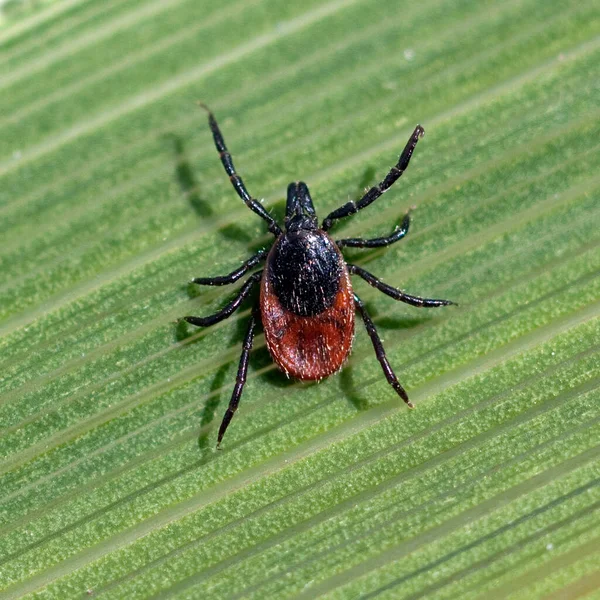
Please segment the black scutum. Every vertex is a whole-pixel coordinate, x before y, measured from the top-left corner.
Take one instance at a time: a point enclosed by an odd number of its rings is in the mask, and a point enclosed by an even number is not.
[[[343,266],[341,257],[332,241],[327,235],[319,231],[300,230],[284,234],[276,243],[271,260],[268,265],[268,276],[273,285],[274,291],[284,308],[300,316],[314,316],[321,313],[332,305],[339,289]]]

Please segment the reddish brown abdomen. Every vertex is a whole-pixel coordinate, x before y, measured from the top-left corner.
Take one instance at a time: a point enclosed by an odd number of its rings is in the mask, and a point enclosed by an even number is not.
[[[284,308],[275,293],[268,275],[269,268],[264,270],[261,285],[260,301],[262,321],[268,348],[274,361],[288,375],[300,380],[319,380],[328,376],[340,369],[350,352],[354,333],[354,299],[349,274],[344,264],[340,278],[339,287],[332,305],[319,314],[312,316],[300,316]]]

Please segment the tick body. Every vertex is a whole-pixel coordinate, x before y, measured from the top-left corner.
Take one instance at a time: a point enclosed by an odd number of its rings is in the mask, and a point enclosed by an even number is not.
[[[274,361],[287,376],[302,380],[320,380],[341,369],[350,352],[355,328],[355,312],[360,314],[387,381],[409,407],[413,406],[391,367],[373,322],[360,298],[353,292],[350,275],[358,275],[369,284],[394,299],[419,307],[437,307],[452,304],[449,300],[428,299],[410,295],[381,281],[359,266],[346,263],[341,251],[343,247],[371,248],[387,246],[403,238],[408,231],[410,220],[406,213],[401,224],[388,236],[369,239],[355,238],[335,240],[327,233],[334,222],[367,207],[388,190],[406,169],[416,145],[424,130],[417,125],[397,162],[379,184],[369,189],[358,202],[350,201],[328,215],[319,226],[313,203],[307,185],[301,181],[288,185],[284,231],[257,200],[250,195],[236,171],[215,118],[203,104],[209,115],[209,124],[220,159],[236,192],[248,207],[262,218],[276,239],[269,251],[261,250],[229,275],[194,279],[196,284],[219,286],[233,283],[265,261],[263,269],[250,274],[232,301],[220,311],[207,317],[183,317],[189,324],[204,327],[212,325],[232,315],[260,283],[260,299],[249,320],[232,397],[219,429],[218,446],[238,406],[246,380],[249,357],[258,319],[262,322],[268,349]]]
[[[279,237],[269,253],[261,282],[260,307],[266,342],[272,357],[277,364],[287,375],[300,380],[319,380],[339,370],[350,353],[354,331],[354,298],[349,274],[341,253],[333,240],[324,231],[300,230],[286,233]]]

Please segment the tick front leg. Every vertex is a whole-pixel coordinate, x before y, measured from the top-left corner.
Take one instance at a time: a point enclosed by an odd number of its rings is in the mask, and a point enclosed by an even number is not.
[[[206,327],[217,323],[231,316],[239,307],[243,301],[250,293],[254,285],[260,280],[263,271],[259,271],[250,276],[244,284],[236,297],[226,306],[220,311],[212,315],[205,317],[186,316],[182,319],[195,326]]]
[[[423,298],[407,294],[398,289],[391,286],[383,282],[367,271],[356,265],[347,264],[350,274],[357,274],[372,286],[389,296],[395,299],[417,307],[437,307],[451,305],[456,303],[448,300]]]
[[[408,212],[404,217],[400,226],[390,235],[386,237],[368,239],[354,238],[338,240],[335,242],[340,248],[345,247],[368,248],[384,247],[396,242],[405,237],[409,230],[410,220]]]
[[[241,178],[236,171],[230,154],[226,146],[224,139],[217,122],[213,114],[205,104],[199,103],[200,107],[207,111],[208,114],[209,126],[213,135],[213,139],[221,161],[224,168],[237,194],[249,208],[267,222],[269,231],[278,237],[282,232],[280,228],[274,220],[258,201],[249,194]]]
[[[261,250],[235,270],[228,275],[204,278],[195,278],[191,282],[200,285],[219,286],[231,284],[238,280],[246,273],[260,262],[266,258],[267,254],[267,250]]]
[[[250,352],[252,348],[256,323],[256,316],[252,314],[244,341],[237,374],[235,386],[227,409],[225,413],[219,429],[218,435],[217,448],[219,447],[226,431],[238,407],[243,390],[246,381],[248,366]]]
[[[364,305],[356,294],[354,296],[355,306],[360,313],[365,325],[367,332],[371,339],[375,352],[377,358],[380,363],[387,381],[411,409],[415,407],[410,401],[406,392],[398,380],[390,365],[385,353],[382,343],[374,324],[367,311]]]
[[[392,186],[402,175],[409,165],[410,160],[418,141],[425,133],[422,127],[418,125],[413,132],[398,160],[397,164],[392,167],[384,179],[377,185],[369,189],[361,199],[357,202],[352,201],[348,202],[328,215],[324,220],[322,224],[322,229],[328,231],[336,220],[349,216],[368,206],[376,200]]]

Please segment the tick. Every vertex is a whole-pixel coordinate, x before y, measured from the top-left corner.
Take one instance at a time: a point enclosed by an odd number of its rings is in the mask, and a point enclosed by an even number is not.
[[[238,407],[246,380],[249,357],[258,320],[262,322],[268,349],[274,361],[287,376],[302,380],[320,380],[339,370],[350,353],[355,329],[355,310],[360,314],[388,383],[409,407],[413,406],[389,363],[376,328],[363,303],[353,291],[350,276],[356,274],[369,284],[392,298],[417,307],[436,307],[454,304],[448,300],[423,298],[410,295],[381,281],[363,268],[345,262],[341,249],[345,247],[364,248],[385,247],[402,239],[408,232],[410,220],[407,212],[401,224],[388,236],[370,239],[354,238],[335,240],[327,233],[335,222],[369,206],[393,185],[406,169],[419,139],[424,135],[424,129],[418,124],[396,163],[381,182],[368,190],[360,200],[347,202],[324,218],[320,228],[307,184],[300,182],[290,183],[287,190],[286,212],[283,230],[257,200],[250,195],[235,168],[214,115],[205,105],[201,105],[208,113],[208,121],[221,162],[236,192],[247,206],[264,220],[275,239],[270,248],[261,250],[228,275],[194,279],[192,283],[214,286],[231,285],[264,261],[264,268],[249,276],[234,299],[220,311],[207,317],[188,316],[183,319],[193,325],[201,327],[211,326],[231,316],[256,286],[260,284],[260,299],[253,309],[243,344],[235,386],[218,433],[218,447]]]

